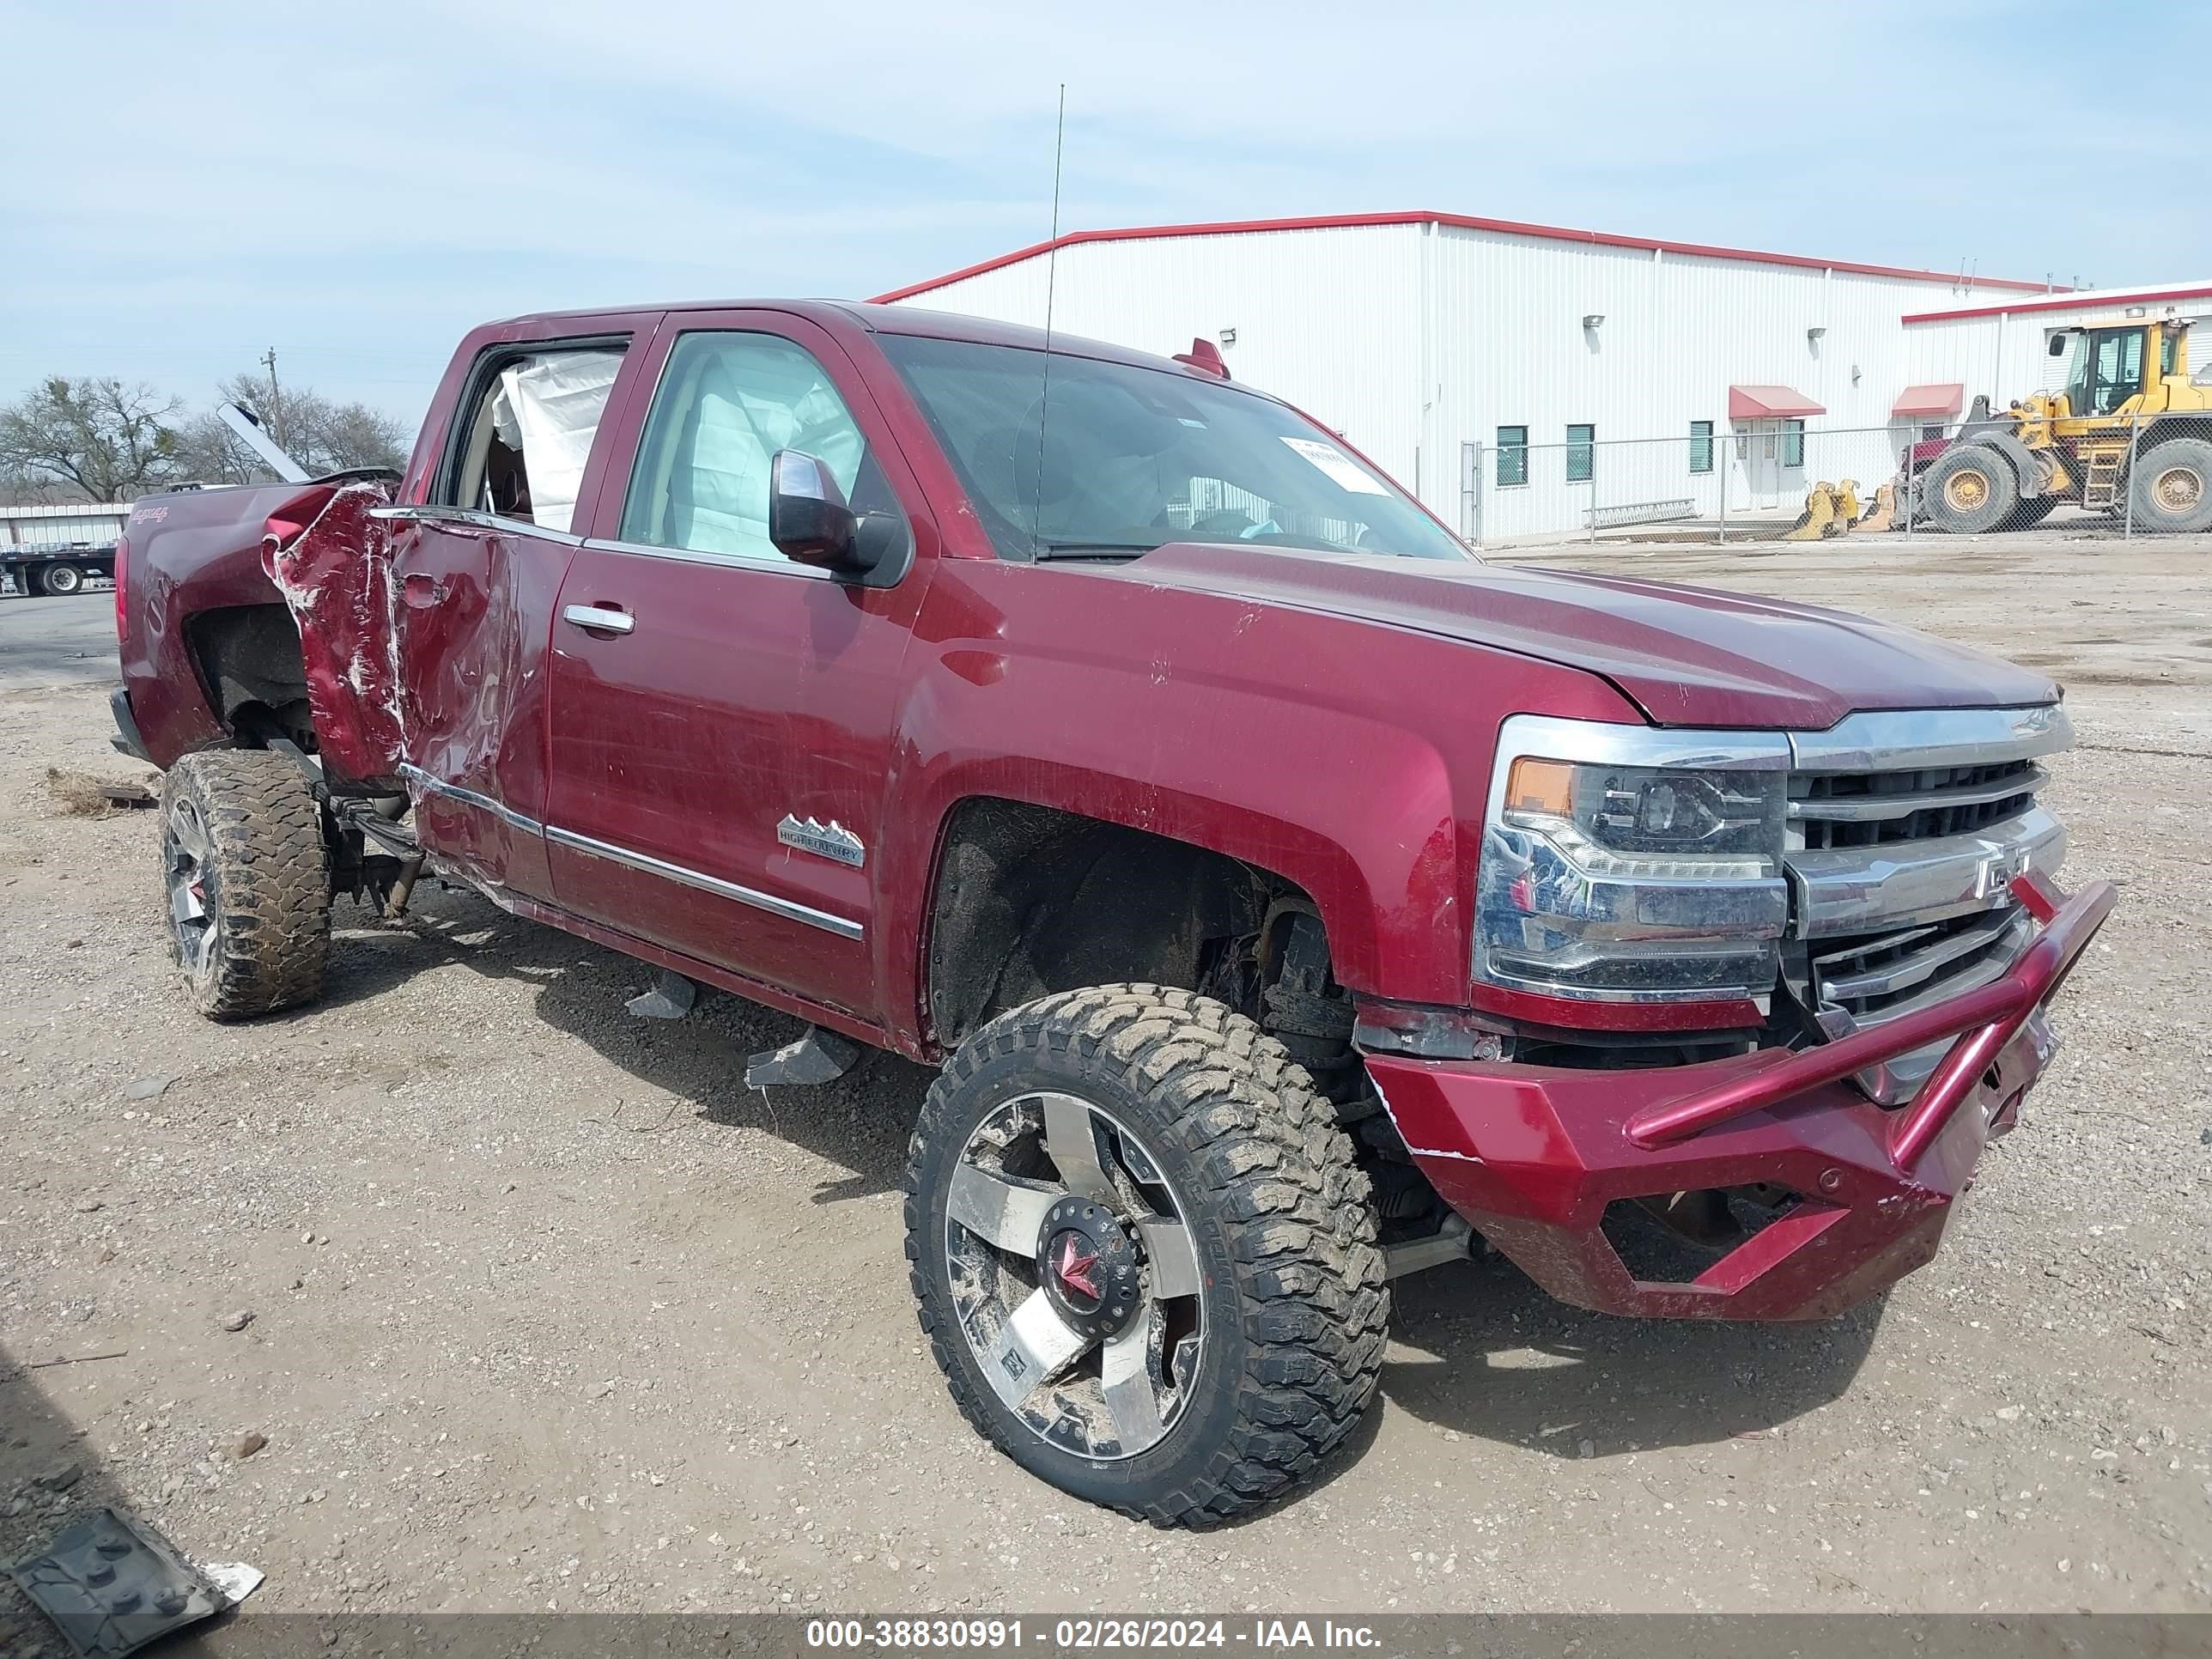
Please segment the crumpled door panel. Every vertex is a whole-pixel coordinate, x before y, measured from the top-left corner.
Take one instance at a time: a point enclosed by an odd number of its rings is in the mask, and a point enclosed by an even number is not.
[[[266,520],[262,562],[298,625],[311,710],[324,766],[332,777],[362,785],[398,784],[399,765],[407,757],[390,546],[392,526],[370,515],[391,501],[387,487],[373,480],[314,486],[281,507]]]
[[[313,720],[326,775],[333,782],[409,796],[419,839],[443,868],[492,890],[550,891],[542,836],[546,629],[568,556],[566,544],[538,538],[527,522],[486,521],[471,515],[376,517],[388,499],[379,485],[316,486],[270,517],[263,562],[298,623]]]

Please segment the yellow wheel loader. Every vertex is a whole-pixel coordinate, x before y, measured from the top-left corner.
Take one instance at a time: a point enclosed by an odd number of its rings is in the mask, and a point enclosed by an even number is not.
[[[2026,528],[2063,502],[2131,518],[2136,527],[2166,532],[2212,530],[2212,364],[2191,375],[2188,360],[2191,319],[2170,318],[2098,320],[2053,333],[2051,355],[2073,354],[2065,390],[2017,401],[1993,422],[1970,425],[1912,481],[1919,520],[1957,534]]]

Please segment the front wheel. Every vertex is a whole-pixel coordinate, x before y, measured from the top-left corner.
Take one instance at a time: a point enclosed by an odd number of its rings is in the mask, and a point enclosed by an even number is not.
[[[1980,533],[2001,528],[2012,514],[2020,500],[2020,484],[2010,463],[1996,447],[1986,444],[1954,443],[1935,459],[1923,477],[1922,491],[1924,520],[1949,532],[1966,534]]]
[[[1259,1507],[1306,1480],[1352,1431],[1376,1391],[1389,1309],[1370,1188],[1330,1107],[1279,1044],[1223,1005],[1184,991],[1135,983],[1050,995],[999,1018],[962,1044],[930,1092],[915,1133],[906,1184],[907,1252],[921,1323],[957,1402],[975,1428],[1020,1465],[1073,1495],[1164,1524],[1209,1524]]]

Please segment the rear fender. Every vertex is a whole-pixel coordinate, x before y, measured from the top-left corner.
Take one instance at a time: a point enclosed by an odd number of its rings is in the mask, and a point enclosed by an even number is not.
[[[308,696],[320,755],[329,775],[356,784],[394,784],[405,751],[387,527],[371,514],[391,500],[388,486],[375,480],[315,485],[285,501],[266,519],[262,565],[299,627]]]

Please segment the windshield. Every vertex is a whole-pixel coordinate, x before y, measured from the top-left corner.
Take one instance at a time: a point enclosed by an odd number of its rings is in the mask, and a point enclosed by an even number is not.
[[[1049,407],[1045,398],[1047,354],[1031,349],[891,334],[879,337],[955,466],[999,554],[1008,558],[1144,552],[1169,541],[1213,541],[1462,561],[1473,556],[1407,497],[1318,428],[1278,403],[1249,392],[1176,373],[1054,353],[1049,359]]]
[[[2142,389],[2143,331],[2140,326],[2085,331],[2076,336],[2068,385],[2069,408],[2075,416],[2111,415]]]

